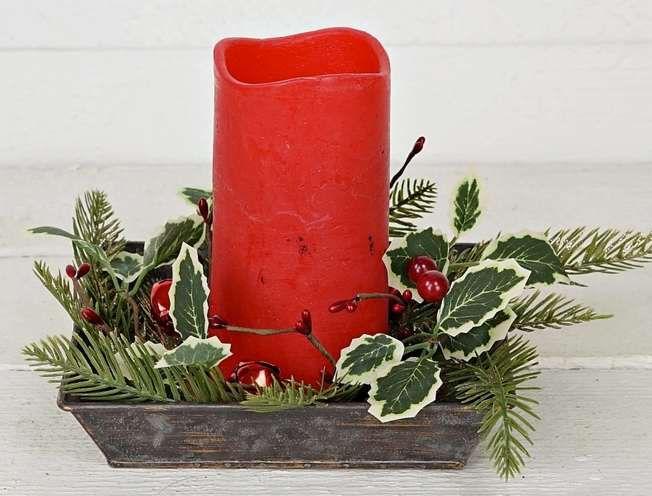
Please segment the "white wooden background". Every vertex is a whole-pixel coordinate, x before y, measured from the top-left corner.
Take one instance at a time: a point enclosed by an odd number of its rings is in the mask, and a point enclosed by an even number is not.
[[[652,395],[651,268],[615,276],[587,277],[588,288],[567,288],[568,293],[615,318],[574,328],[531,335],[541,352],[540,413],[532,459],[522,476],[507,485],[498,480],[481,449],[474,454],[468,467],[459,472],[384,471],[118,470],[107,468],[98,450],[70,415],[56,410],[53,389],[23,365],[19,347],[47,334],[68,332],[69,322],[30,272],[33,258],[43,258],[60,268],[69,262],[69,246],[63,241],[19,235],[24,228],[45,223],[69,227],[74,197],[90,187],[101,187],[109,193],[131,239],[142,239],[158,225],[189,210],[174,194],[183,185],[210,185],[212,114],[212,44],[226,36],[268,37],[338,25],[367,29],[387,47],[392,63],[392,160],[396,167],[419,134],[428,137],[425,151],[414,161],[413,176],[433,178],[440,186],[439,209],[427,223],[445,227],[446,204],[453,181],[473,164],[485,180],[489,206],[475,238],[516,230],[572,227],[582,225],[652,230],[652,2],[643,0],[451,0],[267,2],[217,0],[137,2],[125,0],[0,0],[0,295],[3,301],[0,323],[0,494],[34,495],[143,494],[374,494],[649,495],[652,487]]]

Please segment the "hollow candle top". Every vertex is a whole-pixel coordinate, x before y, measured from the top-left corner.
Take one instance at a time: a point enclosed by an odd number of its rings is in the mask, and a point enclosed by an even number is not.
[[[311,310],[314,335],[337,360],[341,349],[357,336],[387,331],[387,301],[364,301],[355,313],[329,314],[329,304],[365,292],[386,292],[387,274],[382,259],[388,240],[390,70],[387,54],[376,39],[361,31],[345,28],[334,28],[275,39],[222,39],[214,50],[216,86],[213,179],[214,205],[210,314],[222,316],[230,325],[265,328],[292,328],[304,309]],[[220,331],[220,339],[232,343],[233,356],[221,365],[227,375],[239,361],[262,360],[279,366],[282,377],[318,383],[325,368],[332,373],[329,363],[302,335],[288,334],[268,337]]]

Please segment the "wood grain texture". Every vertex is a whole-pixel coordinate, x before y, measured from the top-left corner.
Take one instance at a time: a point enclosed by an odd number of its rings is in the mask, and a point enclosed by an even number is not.
[[[342,0],[321,0],[309,2],[294,2],[287,0],[272,2],[205,0],[182,2],[163,0],[154,3],[123,0],[96,0],[91,5],[63,0],[22,0],[18,2],[0,4],[0,48],[135,48],[210,47],[220,38],[231,36],[270,37],[332,26],[350,26],[370,31],[388,45],[593,42],[629,42],[652,41],[652,5],[644,0],[558,0],[535,1],[509,0],[406,0],[399,2],[388,0],[365,0],[354,2]]]
[[[460,46],[405,46],[388,48],[392,66],[392,160],[400,162],[415,139],[422,134],[430,139],[424,153],[425,160],[441,162],[503,162],[544,163],[553,161],[638,163],[652,161],[652,144],[647,135],[652,126],[652,43],[636,45],[532,45],[476,47]],[[211,49],[177,50],[39,51],[0,51],[0,106],[2,113],[0,120],[0,167],[21,166],[60,167],[207,164],[211,162],[213,118],[213,83]]]
[[[180,470],[112,469],[107,466],[101,453],[71,415],[56,409],[54,390],[33,372],[0,372],[0,391],[3,401],[0,417],[0,490],[23,496],[50,494],[74,496],[91,494],[126,495],[195,495],[201,493],[221,495],[259,494],[264,495],[356,495],[360,494],[389,495],[476,495],[517,494],[521,496],[548,494],[553,495],[630,496],[647,494],[652,478],[649,462],[652,456],[649,413],[652,408],[652,398],[648,393],[652,384],[652,371],[579,371],[545,372],[538,382],[543,389],[536,395],[540,402],[537,410],[544,420],[536,424],[535,443],[531,450],[533,458],[520,476],[506,485],[497,478],[482,449],[476,450],[466,467],[460,471],[368,470],[319,471],[309,469],[298,471],[258,469],[254,470],[222,469],[200,470],[186,469]]]

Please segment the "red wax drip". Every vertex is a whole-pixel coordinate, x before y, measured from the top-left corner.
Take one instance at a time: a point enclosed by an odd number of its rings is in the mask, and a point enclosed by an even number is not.
[[[313,334],[336,359],[353,337],[387,331],[387,301],[381,300],[364,301],[355,313],[329,313],[331,303],[365,292],[385,292],[388,277],[381,257],[388,243],[389,153],[389,60],[378,40],[363,32],[341,27],[275,39],[225,39],[215,46],[216,97],[213,178],[214,202],[210,315],[219,315],[232,325],[259,328],[292,328],[304,309],[310,309]],[[232,344],[233,355],[221,365],[227,373],[240,361],[267,361],[279,366],[285,376],[317,384],[330,364],[302,334],[285,334],[268,337],[219,330],[219,338]]]

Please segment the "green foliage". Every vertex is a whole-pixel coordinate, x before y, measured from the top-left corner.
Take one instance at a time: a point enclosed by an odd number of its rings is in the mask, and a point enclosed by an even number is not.
[[[352,340],[351,345],[341,350],[341,354],[336,366],[336,377],[342,382],[355,384],[360,383],[369,384],[375,377],[379,370],[391,363],[399,361],[403,355],[404,347],[401,341],[384,334],[369,335],[365,334],[360,337]]]
[[[215,336],[208,338],[198,338],[194,336],[190,336],[181,344],[172,350],[166,351],[154,367],[159,368],[183,365],[189,365],[209,369],[215,366],[232,354],[230,351],[230,344],[223,343]]]
[[[180,252],[172,267],[172,284],[170,290],[170,315],[174,324],[175,331],[180,334],[183,339],[193,336],[200,339],[206,338],[208,329],[208,297],[209,291],[208,284],[203,272],[203,268],[198,259],[197,250],[182,242]]]
[[[646,234],[629,230],[623,231],[612,229],[595,229],[589,230],[583,226],[576,229],[558,231],[551,235],[547,232],[550,243],[566,270],[567,274],[586,274],[596,272],[611,274],[627,270],[641,267],[646,263],[652,262],[652,232]]]
[[[188,187],[184,187],[179,192],[180,196],[189,204],[196,207],[198,202],[201,198],[205,198],[210,206],[212,203],[212,191],[207,189],[199,188]]]
[[[247,410],[262,413],[284,410],[312,405],[319,406],[325,406],[328,402],[351,401],[359,392],[361,386],[353,385],[344,385],[335,383],[329,386],[322,384],[320,388],[316,389],[309,385],[293,380],[279,381],[273,378],[273,385],[264,388],[255,386],[255,391],[246,393],[246,398],[240,402]]]
[[[55,276],[51,271],[46,263],[42,261],[35,261],[33,270],[38,279],[43,285],[54,297],[69,315],[71,319],[78,327],[83,328],[87,324],[81,317],[80,313],[82,306],[78,298],[74,295],[70,285],[70,281],[68,277],[61,274],[61,271]]]
[[[539,403],[521,393],[539,388],[524,385],[535,378],[540,372],[530,370],[537,362],[538,356],[534,347],[520,336],[500,343],[489,352],[464,365],[460,369],[450,373],[447,378],[457,383],[455,390],[457,398],[464,403],[472,406],[484,414],[480,431],[483,433],[482,442],[488,441],[486,448],[499,475],[507,480],[514,477],[525,464],[524,457],[530,457],[524,443],[533,444],[529,433],[535,430],[529,419],[539,419],[532,406]]]
[[[237,401],[243,398],[243,392],[233,385],[224,382],[218,370],[212,369],[208,372],[200,367],[171,367],[157,370],[154,364],[159,357],[137,340],[132,345],[123,337],[109,337],[99,333],[82,331],[73,340],[63,336],[52,336],[24,348],[23,353],[34,370],[55,383],[63,393],[89,400],[102,401],[141,402],[145,401],[166,402],[180,401],[195,402]],[[125,377],[126,370],[130,378]]]
[[[413,221],[433,211],[437,195],[435,183],[427,180],[416,180],[404,179],[394,185],[390,193],[390,207],[389,211],[390,237],[402,237],[411,232],[416,230],[416,226]]]
[[[451,227],[456,237],[457,237],[471,230],[476,224],[482,212],[480,197],[480,191],[478,178],[473,174],[471,174],[462,179],[455,189],[453,197],[453,202],[451,206]]]
[[[523,296],[515,301],[511,305],[517,316],[511,329],[530,332],[534,330],[548,328],[559,329],[566,326],[612,317],[612,315],[599,314],[591,307],[578,303],[574,300],[563,295],[553,293],[543,296],[539,290],[527,296]]]
[[[426,255],[432,258],[436,262],[438,269],[445,273],[448,262],[449,248],[449,244],[446,236],[439,231],[429,228],[424,230],[413,232],[409,234],[399,241],[386,254],[390,261],[390,269],[397,279],[398,278],[403,286],[409,288],[416,288],[416,285],[409,278],[407,274],[407,268],[408,264],[413,257],[420,255]]]

